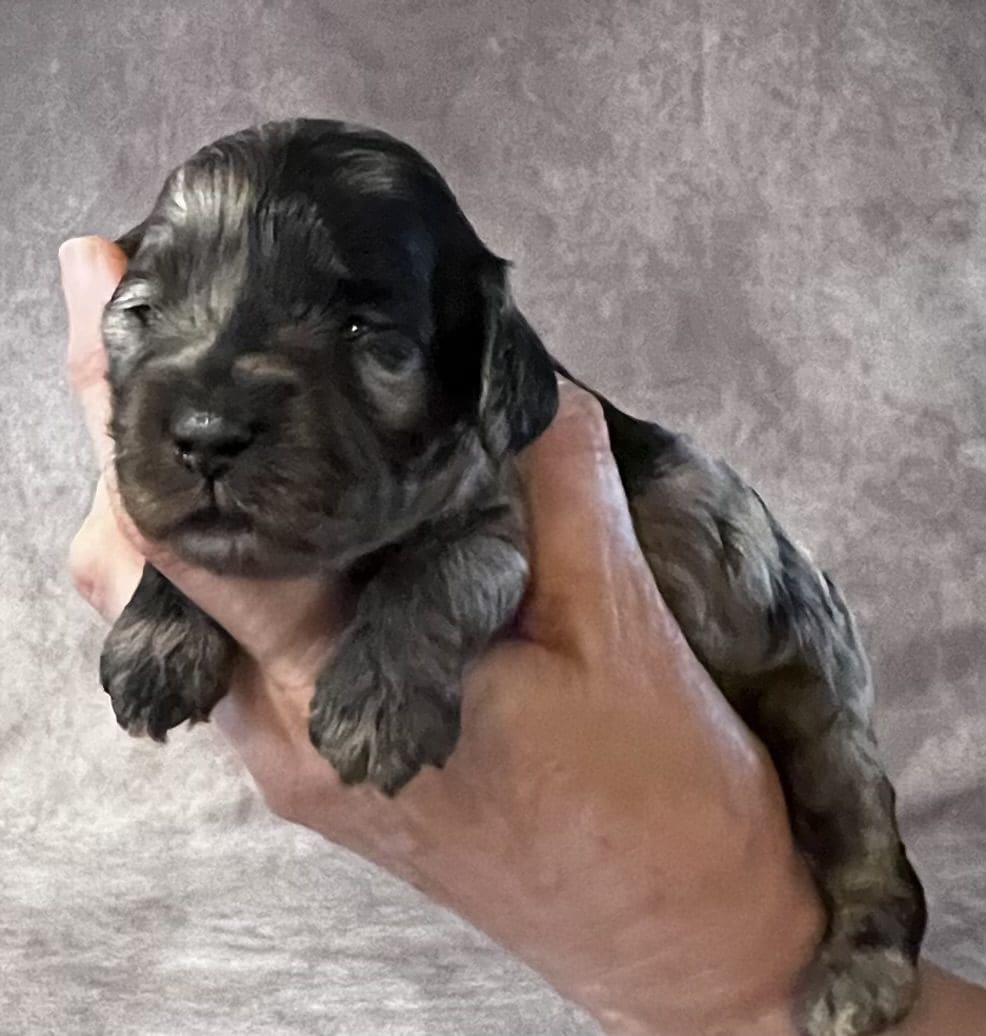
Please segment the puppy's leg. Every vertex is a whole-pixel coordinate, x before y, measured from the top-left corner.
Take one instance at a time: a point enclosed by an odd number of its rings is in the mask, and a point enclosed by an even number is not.
[[[895,816],[893,791],[879,764],[869,715],[872,694],[868,667],[850,614],[836,588],[784,534],[759,499],[726,465],[713,461],[682,440],[638,421],[632,428],[620,414],[612,419],[611,436],[627,489],[638,535],[660,588],[691,645],[741,715],[766,744],[781,776],[796,840],[808,858],[828,912],[829,924],[820,952],[804,982],[800,1024],[808,1036],[861,1036],[879,1031],[907,1013],[915,994],[915,964],[925,925],[924,895],[900,840]]]
[[[916,963],[926,921],[923,891],[901,843],[896,823],[894,790],[880,767],[870,723],[853,701],[838,703],[829,675],[802,663],[760,677],[756,691],[736,698],[739,711],[772,751],[790,807],[794,835],[810,861],[830,919],[824,942],[802,982],[800,1023],[808,1036],[855,1036],[879,1032],[907,1014],[916,993]],[[842,686],[852,696],[864,686],[848,681]]]
[[[229,635],[150,565],[145,564],[140,584],[106,639],[100,662],[101,683],[111,699],[118,723],[132,735],[146,735],[163,742],[168,730],[187,720],[206,720],[213,706],[225,692],[235,648]]]
[[[513,616],[523,595],[528,572],[518,505],[506,502],[470,519],[468,527],[454,528],[448,525],[390,552],[361,592],[354,619],[337,654],[317,682],[310,723],[311,740],[347,783],[368,781],[389,794],[394,794],[426,764],[442,766],[455,746],[460,726],[460,686],[464,667]]]

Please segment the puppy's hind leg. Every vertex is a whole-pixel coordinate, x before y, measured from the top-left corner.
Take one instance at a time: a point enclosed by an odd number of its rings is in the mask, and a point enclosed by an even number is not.
[[[925,925],[924,894],[901,844],[895,817],[893,791],[879,764],[869,714],[872,694],[868,667],[850,614],[835,586],[784,534],[756,494],[727,467],[665,431],[608,410],[612,446],[626,486],[639,539],[662,592],[693,649],[745,721],[766,744],[781,777],[796,841],[807,857],[828,913],[828,927],[818,954],[803,982],[800,1023],[806,1036],[866,1036],[880,1031],[906,1014],[915,996],[917,956]]]
[[[895,794],[879,763],[869,720],[851,701],[836,701],[829,675],[801,662],[760,676],[755,690],[737,702],[742,715],[769,747],[784,788],[796,840],[808,858],[828,914],[828,926],[820,950],[802,980],[800,1023],[807,1036],[857,1036],[880,1032],[907,1014],[916,995],[916,963],[926,920],[925,896],[900,839],[895,816]],[[851,695],[862,686],[847,679],[841,693]]]

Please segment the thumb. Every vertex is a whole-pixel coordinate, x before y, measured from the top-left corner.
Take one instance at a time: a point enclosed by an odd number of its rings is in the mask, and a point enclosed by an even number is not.
[[[670,632],[675,623],[658,591],[636,536],[623,485],[610,446],[606,422],[600,404],[587,392],[568,382],[561,384],[559,410],[551,426],[520,456],[520,468],[527,495],[532,563],[530,588],[520,620],[521,631],[530,638],[553,648],[581,653],[610,650],[612,644],[619,643],[626,615],[649,614]]]

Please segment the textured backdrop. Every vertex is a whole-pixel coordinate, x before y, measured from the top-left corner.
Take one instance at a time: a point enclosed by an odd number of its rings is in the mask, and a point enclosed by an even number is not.
[[[346,117],[376,124],[414,142],[443,170],[488,244],[516,262],[516,296],[557,355],[629,408],[689,431],[730,458],[847,589],[873,652],[883,750],[901,794],[904,827],[931,898],[930,956],[970,977],[986,980],[986,352],[986,10],[980,0],[594,0],[283,0],[276,2],[0,0],[0,568],[0,826],[0,1033],[337,1034],[344,1036],[589,1036],[596,1028],[472,929],[352,856],[264,816],[242,768],[207,727],[174,737],[168,749],[130,741],[116,726],[94,676],[102,626],[71,593],[63,563],[68,542],[87,505],[94,465],[61,371],[65,322],[56,283],[56,246],[69,234],[122,231],[145,213],[166,171],[207,140],[256,121],[302,114]]]

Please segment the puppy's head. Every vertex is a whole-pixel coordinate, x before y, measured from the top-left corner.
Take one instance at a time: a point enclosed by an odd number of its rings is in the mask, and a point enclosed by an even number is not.
[[[117,472],[123,500],[140,530],[190,560],[218,571],[284,575],[323,562],[345,563],[400,537],[444,507],[467,505],[471,486],[505,454],[520,448],[541,432],[553,415],[557,400],[553,370],[542,344],[510,300],[504,263],[483,246],[440,175],[414,149],[382,133],[346,123],[299,120],[242,132],[204,148],[170,175],[149,217],[120,241],[131,262],[105,313]]]

